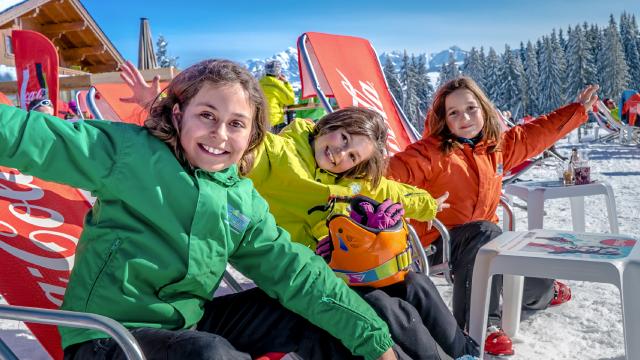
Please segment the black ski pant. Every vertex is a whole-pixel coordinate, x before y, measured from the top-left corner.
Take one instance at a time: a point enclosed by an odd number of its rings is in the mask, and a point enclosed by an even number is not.
[[[131,331],[148,360],[209,359],[214,360],[249,359],[270,352],[296,353],[302,359],[318,360],[325,359],[356,359],[342,343],[327,332],[317,327],[301,316],[285,308],[276,300],[271,298],[257,287],[243,292],[217,297],[205,305],[204,316],[194,329],[178,330],[139,328]],[[109,338],[89,341],[67,347],[64,352],[64,360],[95,359],[125,359],[123,352],[114,340]],[[399,359],[411,360],[396,344],[394,348]]]
[[[457,358],[467,354],[479,357],[479,345],[461,330],[451,312],[443,300],[433,282],[425,274],[409,271],[406,276],[404,281],[381,288],[359,287],[354,287],[387,323],[395,342],[414,360],[425,359],[440,359],[435,343],[439,345],[443,351],[453,358]]]
[[[473,268],[475,261],[476,255],[481,247],[501,234],[502,230],[494,223],[487,221],[474,221],[449,229],[451,240],[451,253],[450,264],[454,278],[453,291],[453,314],[459,326],[466,330],[469,324]],[[524,283],[522,308],[526,310],[539,310],[544,309],[548,306],[554,295],[553,279],[525,277]],[[502,286],[502,275],[494,275],[492,279],[492,286],[490,292],[489,317],[489,325],[499,325],[501,317],[499,302]],[[442,239],[438,238],[434,243],[437,249],[436,253],[429,256],[429,261],[431,265],[442,263]]]

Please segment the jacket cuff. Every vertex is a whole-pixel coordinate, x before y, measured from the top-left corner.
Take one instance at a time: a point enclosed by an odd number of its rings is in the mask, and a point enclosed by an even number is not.
[[[384,354],[384,353],[395,345],[394,341],[391,339],[390,335],[386,334],[387,335],[382,335],[374,339],[374,345],[375,349],[372,349],[372,351],[363,355],[366,360],[375,360]]]

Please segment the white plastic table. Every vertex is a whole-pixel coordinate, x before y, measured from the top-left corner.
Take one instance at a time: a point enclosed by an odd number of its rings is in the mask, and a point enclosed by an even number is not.
[[[538,230],[522,232],[506,232],[485,245],[478,252],[474,267],[472,287],[469,331],[471,336],[483,347],[487,322],[491,277],[495,274],[511,274],[520,279],[524,276],[566,279],[614,284],[620,290],[621,298],[626,355],[627,359],[640,359],[640,288],[637,284],[640,277],[640,247],[638,239],[628,235],[610,234],[579,233],[567,231]],[[503,310],[502,326],[509,335],[514,336],[520,320],[519,311],[506,317]],[[503,291],[503,308],[520,309],[522,297],[508,291]]]
[[[524,200],[527,204],[528,229],[543,229],[544,201],[549,199],[564,198],[570,198],[573,230],[577,232],[585,232],[584,196],[600,195],[604,195],[610,227],[612,233],[619,233],[618,226],[616,206],[613,190],[607,182],[601,181],[597,181],[590,184],[565,186],[559,181],[532,181],[528,182],[520,182],[509,184],[505,186],[505,192],[510,195],[516,196]]]

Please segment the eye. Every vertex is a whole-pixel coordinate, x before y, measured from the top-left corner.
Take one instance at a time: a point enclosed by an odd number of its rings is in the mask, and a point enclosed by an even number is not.
[[[467,108],[469,112],[475,112],[477,111],[479,107],[477,106],[470,106]]]
[[[356,163],[356,156],[354,154],[350,154],[350,158],[353,163]]]
[[[238,128],[244,128],[246,127],[244,122],[239,120],[234,120],[229,124],[233,127]]]
[[[456,111],[453,111],[449,112],[448,116],[450,117],[454,117],[457,116],[458,112]]]
[[[348,141],[348,140],[347,136],[343,133],[342,132],[341,136],[344,144],[347,145]]]
[[[210,112],[206,112],[206,111],[200,114],[201,117],[207,120],[213,120],[215,119],[215,115]]]

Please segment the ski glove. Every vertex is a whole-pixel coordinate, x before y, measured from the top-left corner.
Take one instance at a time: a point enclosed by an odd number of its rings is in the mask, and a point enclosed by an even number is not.
[[[380,229],[386,229],[395,226],[404,214],[404,210],[402,204],[398,203],[393,203],[391,199],[387,199],[376,208],[369,202],[362,202],[358,204],[365,215],[364,216],[353,210],[350,213],[351,218],[359,223],[371,228]]]
[[[315,253],[320,256],[323,257],[326,262],[329,263],[331,259],[331,255],[333,250],[333,245],[330,236],[325,236],[324,238],[319,241],[316,248]]]

